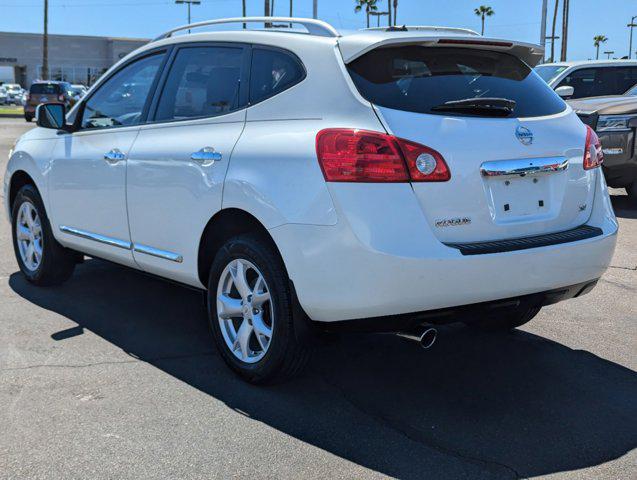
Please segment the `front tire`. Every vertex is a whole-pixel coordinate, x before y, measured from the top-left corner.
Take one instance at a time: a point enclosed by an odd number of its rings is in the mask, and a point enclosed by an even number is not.
[[[540,311],[542,307],[516,307],[514,308],[502,309],[489,314],[484,314],[464,323],[468,326],[485,331],[497,332],[495,331],[509,331],[521,326],[531,321]]]
[[[289,379],[300,373],[309,360],[310,350],[298,340],[294,327],[293,314],[293,303],[288,275],[277,252],[266,240],[257,235],[248,234],[229,239],[218,252],[212,265],[208,285],[208,315],[215,342],[224,360],[230,368],[248,382],[257,384],[274,383]]]
[[[39,286],[49,286],[61,284],[72,275],[75,265],[75,254],[58,243],[53,236],[48,218],[41,198],[36,188],[32,185],[25,185],[20,189],[12,206],[12,233],[14,250],[19,267],[28,281]]]
[[[33,116],[28,114],[25,114],[24,117],[26,122],[31,122],[33,120]]]

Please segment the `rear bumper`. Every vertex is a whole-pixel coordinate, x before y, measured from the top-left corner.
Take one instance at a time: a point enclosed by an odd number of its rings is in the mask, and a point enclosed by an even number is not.
[[[272,229],[271,233],[282,254],[302,307],[312,320],[328,322],[398,315],[449,308],[523,296],[579,284],[599,278],[609,265],[615,248],[617,225],[602,175],[598,175],[598,182],[592,213],[587,225],[601,229],[602,233],[592,238],[561,244],[500,253],[465,256],[457,249],[444,245],[435,238],[417,205],[408,202],[409,195],[405,193],[405,201],[387,207],[381,216],[375,215],[372,220],[363,216],[366,207],[346,215],[339,211],[339,221],[336,226],[285,225]],[[368,200],[370,210],[379,210],[373,199]],[[341,206],[335,202],[338,211]]]

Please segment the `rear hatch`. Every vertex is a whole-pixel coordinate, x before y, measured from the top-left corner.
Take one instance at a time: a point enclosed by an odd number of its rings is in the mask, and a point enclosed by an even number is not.
[[[60,84],[52,83],[34,83],[30,87],[28,104],[34,106],[44,103],[53,102],[61,102],[60,96],[62,95],[62,90]]]
[[[595,171],[585,171],[582,165],[586,134],[585,128],[573,112],[522,59],[523,55],[506,48],[446,43],[433,46],[417,44],[380,46],[348,62],[348,71],[361,95],[372,103],[389,133],[430,147],[442,154],[451,172],[451,180],[438,183],[412,183],[413,190],[434,233],[442,242],[473,242],[516,238],[568,230],[586,223],[590,215],[593,200]]]

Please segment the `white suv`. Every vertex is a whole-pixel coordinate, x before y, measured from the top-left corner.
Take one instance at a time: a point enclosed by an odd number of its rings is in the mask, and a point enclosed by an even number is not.
[[[12,150],[4,186],[18,264],[27,279],[38,286],[66,281],[83,255],[98,257],[207,291],[209,319],[217,346],[229,366],[251,382],[267,382],[291,376],[306,363],[314,332],[344,327],[371,330],[401,331],[452,320],[493,329],[510,329],[528,321],[545,305],[588,292],[608,266],[615,248],[617,225],[600,168],[601,150],[595,135],[531,69],[542,57],[542,49],[533,45],[485,38],[461,29],[422,27],[374,29],[343,35],[321,21],[284,18],[245,18],[204,22],[172,31],[136,51],[114,66],[66,116],[62,104],[41,105],[37,128],[25,134]],[[295,23],[307,29],[232,30],[172,36],[175,31],[215,24],[244,22]]]

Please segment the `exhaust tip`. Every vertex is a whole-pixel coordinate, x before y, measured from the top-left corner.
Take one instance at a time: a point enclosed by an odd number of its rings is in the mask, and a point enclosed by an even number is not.
[[[435,342],[437,338],[437,330],[434,328],[429,328],[424,331],[420,337],[419,342],[423,349],[428,349],[432,347]]]

